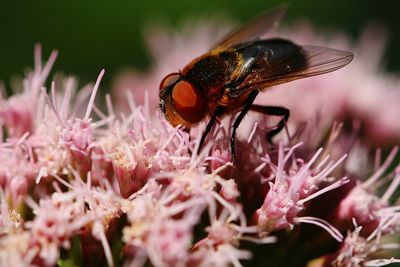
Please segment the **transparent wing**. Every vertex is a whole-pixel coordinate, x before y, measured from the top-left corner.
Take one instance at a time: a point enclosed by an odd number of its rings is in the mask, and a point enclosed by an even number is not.
[[[351,52],[334,49],[330,48],[314,46],[302,46],[302,50],[307,60],[307,65],[304,69],[299,71],[298,75],[306,77],[323,74],[337,70],[345,66],[351,62],[354,56]]]
[[[271,86],[288,82],[295,80],[327,73],[337,70],[345,66],[351,62],[353,58],[353,54],[350,52],[323,47],[309,46],[302,46],[298,53],[293,53],[289,56],[270,60],[267,68],[254,70],[247,75],[242,84],[241,89],[242,91],[246,88],[256,88],[263,89]]]
[[[227,35],[224,39],[215,45],[213,49],[223,49],[231,47],[238,44],[249,42],[261,39],[268,31],[272,29],[277,27],[281,19],[286,12],[287,8],[286,6],[281,6],[266,13],[249,21],[239,28],[234,30]]]

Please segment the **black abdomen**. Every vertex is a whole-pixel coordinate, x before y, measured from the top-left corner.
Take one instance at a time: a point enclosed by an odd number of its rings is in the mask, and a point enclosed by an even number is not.
[[[267,80],[274,77],[274,78],[281,77],[286,75],[306,68],[307,64],[307,59],[305,54],[301,47],[290,41],[283,39],[271,39],[267,40],[261,40],[236,46],[238,51],[243,57],[245,62],[253,58],[255,62],[248,67],[251,68],[250,76],[257,74],[260,80]]]

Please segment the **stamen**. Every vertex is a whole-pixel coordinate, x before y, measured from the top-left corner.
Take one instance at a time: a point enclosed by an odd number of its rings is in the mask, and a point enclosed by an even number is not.
[[[66,83],[64,96],[60,112],[60,116],[61,116],[63,120],[67,117],[67,111],[68,105],[70,101],[72,93],[73,86],[75,81],[74,78],[69,77]]]
[[[297,148],[303,145],[303,142],[300,142],[296,144],[292,146],[291,146],[285,157],[284,162],[286,163],[292,155]]]
[[[332,162],[329,163],[327,167],[320,172],[316,177],[315,175],[315,179],[320,179],[322,177],[327,176],[340,164],[347,158],[347,154],[345,154],[338,160],[333,164],[331,164]]]
[[[254,169],[254,172],[257,173],[261,172],[261,170],[268,164],[266,162],[262,162],[259,166]]]
[[[248,143],[250,143],[255,133],[258,126],[258,122],[255,122],[253,126],[252,131],[251,131],[249,136],[247,140]]]
[[[105,71],[106,70],[102,69],[93,88],[93,90],[88,104],[87,109],[85,114],[84,119],[86,122],[88,120],[93,106],[94,104],[95,97],[99,88],[100,82],[103,76],[104,76]]]
[[[112,103],[111,97],[109,93],[107,93],[105,97],[106,99],[106,103],[107,111],[109,115],[114,115],[114,111]]]
[[[396,171],[396,175],[389,187],[381,198],[381,202],[386,204],[389,203],[389,200],[393,194],[394,194],[400,183],[400,169],[398,166],[398,168]]]
[[[64,180],[55,173],[50,174],[54,177],[61,183],[67,187],[72,190],[74,189],[73,186]]]
[[[364,266],[371,267],[383,266],[388,265],[392,263],[400,263],[400,259],[391,258],[389,259],[381,259],[371,260],[364,263]]]
[[[302,205],[306,202],[319,196],[327,192],[335,189],[351,181],[346,177],[345,177],[328,186],[320,190],[319,190],[313,194],[312,194],[306,198],[303,199],[298,201],[297,203],[298,205]]]
[[[64,122],[60,116],[59,111],[58,113],[57,109],[54,104],[50,99],[49,95],[47,93],[45,88],[43,87],[41,87],[41,91],[43,95],[46,102],[53,112],[61,126],[64,128],[65,128],[65,126]]]
[[[383,164],[382,165],[372,176],[365,181],[362,185],[366,188],[370,187],[374,182],[379,179],[388,168],[393,161],[399,149],[398,145],[397,147],[396,145],[391,151],[390,153]]]
[[[39,170],[39,172],[35,180],[37,185],[38,184],[39,184],[41,179],[43,176],[47,176],[48,175],[47,171],[45,167],[41,167]]]
[[[248,241],[257,244],[269,244],[277,242],[277,238],[273,236],[270,236],[262,238],[255,238],[244,236],[245,237],[241,237],[240,240]]]
[[[324,220],[321,219],[316,217],[297,217],[293,219],[295,223],[307,223],[316,225],[322,228],[328,232],[331,236],[339,242],[342,242],[343,238],[343,235],[333,226]]]
[[[108,265],[109,266],[114,266],[111,250],[109,244],[105,235],[105,232],[104,227],[102,223],[98,221],[96,221],[93,226],[93,230],[92,231],[94,236],[95,236],[100,239],[101,242],[104,250]]]
[[[36,71],[40,72],[42,68],[42,52],[41,54],[42,49],[41,44],[37,43],[35,44],[34,53],[34,66],[35,71]]]
[[[284,163],[283,145],[281,141],[279,145],[278,160],[278,164],[276,172],[276,179],[272,189],[273,190],[275,191],[278,185],[279,186],[280,184],[280,180],[284,178],[283,175],[283,170],[285,162]]]
[[[53,50],[47,62],[44,67],[42,72],[39,78],[39,82],[37,86],[43,84],[46,78],[49,74],[51,69],[54,64],[58,54],[58,51],[54,50]],[[34,88],[34,90],[38,90],[40,88]]]

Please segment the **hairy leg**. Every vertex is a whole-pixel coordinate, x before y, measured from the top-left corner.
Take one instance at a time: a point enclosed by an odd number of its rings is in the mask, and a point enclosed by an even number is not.
[[[201,138],[199,147],[197,153],[199,154],[207,136],[210,131],[215,123],[218,117],[222,115],[225,111],[225,108],[221,106],[218,106],[215,110],[210,119],[203,134]]]
[[[280,132],[285,126],[287,121],[288,121],[290,114],[290,110],[283,107],[274,106],[270,106],[252,105],[250,108],[251,111],[255,111],[261,113],[272,116],[282,116],[282,118],[278,123],[276,127],[267,133],[267,139],[270,144],[272,144],[272,138]]]
[[[233,128],[230,143],[232,160],[235,165],[236,157],[235,141],[236,135],[236,131],[238,127],[249,110],[259,92],[258,90],[253,90],[249,95],[246,101],[246,103],[239,115],[236,119],[232,127]]]

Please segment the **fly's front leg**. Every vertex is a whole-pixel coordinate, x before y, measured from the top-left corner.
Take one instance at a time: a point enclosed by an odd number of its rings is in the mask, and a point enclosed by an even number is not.
[[[210,119],[202,136],[200,142],[197,152],[197,154],[199,154],[207,136],[210,131],[211,131],[212,127],[215,123],[218,117],[222,115],[225,111],[225,108],[221,106],[217,106]]]
[[[230,143],[231,151],[231,155],[233,164],[237,163],[236,162],[236,152],[235,145],[236,131],[238,127],[242,121],[244,117],[249,110],[251,106],[259,92],[258,90],[253,90],[249,95],[246,101],[245,105],[239,115],[236,119],[232,127],[232,133]]]
[[[254,111],[268,115],[277,116],[282,116],[282,119],[280,120],[275,128],[267,133],[267,139],[270,144],[272,144],[272,138],[280,132],[285,126],[289,118],[290,114],[290,110],[286,108],[282,107],[274,106],[269,106],[251,105],[250,110]]]

